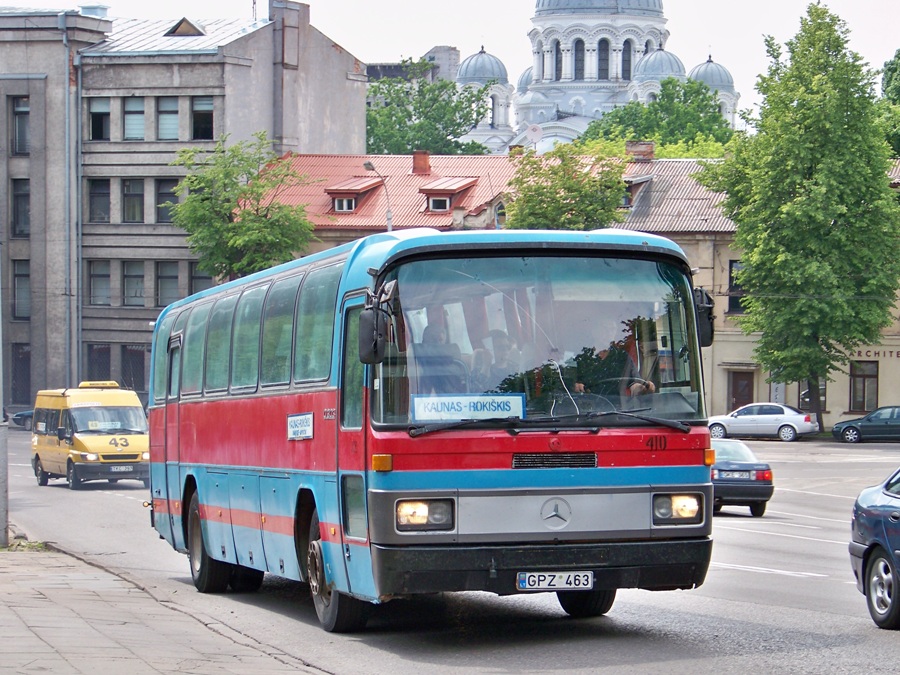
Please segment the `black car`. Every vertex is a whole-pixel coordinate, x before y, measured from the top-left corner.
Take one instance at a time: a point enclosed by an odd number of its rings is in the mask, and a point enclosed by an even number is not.
[[[862,417],[836,423],[832,429],[832,435],[837,439],[850,443],[854,443],[867,440],[900,440],[900,406],[883,406]]]
[[[22,427],[26,430],[32,430],[33,410],[16,412],[12,417],[12,421],[17,425]]]
[[[858,496],[853,508],[851,523],[850,559],[858,590],[865,595],[870,615],[877,626],[885,629],[900,630],[900,575],[898,571],[898,552],[900,548],[900,469],[881,484],[863,490]]]
[[[753,517],[762,517],[766,511],[767,503],[771,498],[774,490],[772,471],[769,465],[759,461],[748,446],[742,441],[730,439],[712,439],[712,446],[716,454],[715,462],[712,468],[712,480],[714,491],[714,511],[719,512],[724,505],[748,506]]]

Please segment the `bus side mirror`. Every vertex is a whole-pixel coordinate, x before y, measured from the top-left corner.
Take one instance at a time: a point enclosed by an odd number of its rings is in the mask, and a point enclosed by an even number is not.
[[[66,431],[66,427],[58,427],[57,430],[57,434],[56,434],[59,441],[63,441],[67,439]]]
[[[714,337],[714,323],[715,315],[713,314],[714,304],[714,299],[704,288],[695,288],[694,291],[698,330],[698,335],[701,347],[708,347],[712,345]]]
[[[365,364],[375,364],[380,363],[384,360],[386,348],[386,335],[387,319],[385,311],[377,307],[366,307],[361,312],[359,318],[359,357],[361,362]]]

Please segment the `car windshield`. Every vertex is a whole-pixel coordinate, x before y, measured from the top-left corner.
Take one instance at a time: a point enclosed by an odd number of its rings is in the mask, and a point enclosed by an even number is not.
[[[118,434],[123,432],[142,433],[147,433],[147,421],[143,409],[138,406],[104,406],[96,407],[72,408],[71,413],[75,433],[81,433]]]
[[[741,442],[737,441],[724,441],[713,439],[712,446],[715,451],[715,456],[716,462],[725,461],[750,462],[754,463],[758,461],[748,446]]]
[[[548,420],[595,426],[653,423],[646,418],[687,421],[705,419],[690,282],[684,270],[671,263],[630,258],[518,256],[416,260],[396,267],[386,280],[398,282],[388,310],[390,315],[386,359],[372,369],[372,414],[374,423],[402,425],[461,422],[503,423]],[[631,411],[642,416],[609,415],[613,411]]]

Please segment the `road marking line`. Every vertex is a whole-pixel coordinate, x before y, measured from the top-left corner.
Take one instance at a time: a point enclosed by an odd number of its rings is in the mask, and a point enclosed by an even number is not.
[[[769,532],[734,527],[722,526],[720,529],[732,530],[776,537],[781,537],[799,539],[816,542],[823,543],[837,544],[847,547],[850,541],[838,541],[816,538],[793,535],[781,533]]]
[[[796,490],[787,488],[779,487],[778,490],[784,492],[788,492],[808,495],[828,497],[844,499],[855,501],[857,496],[833,495],[835,494],[813,492],[804,490]]]
[[[822,574],[803,572],[797,572],[768,568],[730,564],[724,563],[712,562],[710,566],[718,568],[761,573],[766,574],[780,575],[792,577],[811,578],[828,578],[828,574]]]
[[[769,509],[767,511],[768,514],[775,514],[797,518],[801,518],[834,523],[841,523],[849,525],[850,519],[835,519],[818,517],[795,513],[778,511]]]

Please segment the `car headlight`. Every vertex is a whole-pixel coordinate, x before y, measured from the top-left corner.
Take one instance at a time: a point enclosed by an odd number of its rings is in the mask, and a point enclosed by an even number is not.
[[[90,462],[99,460],[99,455],[95,453],[86,453],[82,452],[80,454],[82,461],[88,461]]]
[[[452,530],[454,526],[453,519],[453,501],[446,499],[440,500],[404,500],[396,503],[396,524],[398,531],[433,531]]]
[[[703,519],[702,494],[658,494],[653,497],[653,525],[671,525],[694,524],[700,523]]]
[[[150,457],[150,453],[149,451],[145,451],[142,455],[142,459],[146,461],[149,461]]]

